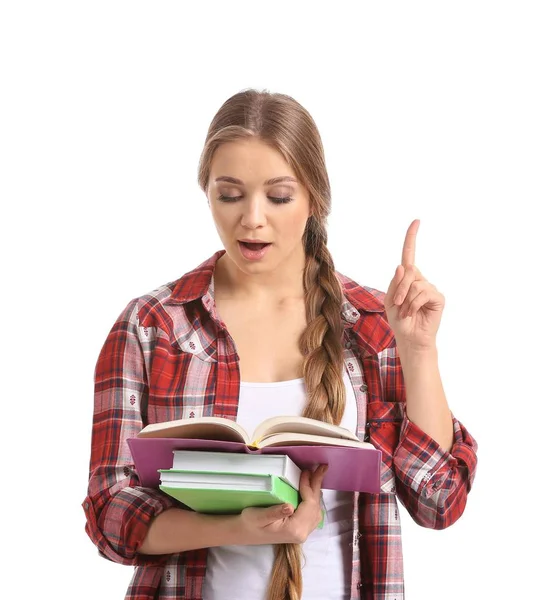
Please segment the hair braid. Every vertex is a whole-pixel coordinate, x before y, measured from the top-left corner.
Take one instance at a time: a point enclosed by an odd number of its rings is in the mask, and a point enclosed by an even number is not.
[[[326,229],[312,216],[308,221],[305,233],[305,243],[306,261],[304,275],[305,301],[307,326],[299,341],[301,351],[305,357],[303,368],[308,401],[303,413],[304,416],[336,424],[340,424],[345,408],[345,389],[342,376],[343,364],[341,306],[343,297],[340,283],[335,273],[333,261],[326,244],[327,240]],[[298,544],[282,544],[277,546],[268,593],[268,600],[300,600],[302,591],[302,571],[301,567],[302,547]]]
[[[275,547],[275,557],[273,565],[271,581],[268,590],[268,598],[271,600],[301,600],[303,586],[302,569],[303,552],[301,544],[280,544]]]
[[[336,424],[340,424],[345,408],[345,389],[342,376],[343,360],[341,310],[343,295],[340,283],[335,273],[334,264],[326,244],[327,240],[326,229],[311,216],[305,232],[306,267],[304,275],[305,299],[307,326],[300,340],[300,348],[305,357],[304,366],[305,385],[308,393],[308,402],[303,413],[304,416]]]

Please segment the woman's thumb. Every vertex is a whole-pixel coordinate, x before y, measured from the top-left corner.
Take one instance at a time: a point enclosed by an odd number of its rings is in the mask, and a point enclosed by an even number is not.
[[[264,526],[289,516],[294,512],[293,506],[289,504],[285,503],[285,504],[276,505],[272,506],[260,511],[259,517],[259,521],[260,525]]]

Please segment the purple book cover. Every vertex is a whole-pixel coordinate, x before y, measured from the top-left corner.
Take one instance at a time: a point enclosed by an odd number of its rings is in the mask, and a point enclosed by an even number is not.
[[[253,449],[239,442],[199,439],[171,438],[129,438],[127,441],[141,485],[145,487],[158,488],[160,481],[158,469],[168,469],[172,467],[173,459],[173,450],[188,449],[222,451],[256,454],[287,454],[302,470],[314,468],[319,464],[325,463],[330,466],[323,480],[323,488],[344,491],[353,491],[373,493],[380,493],[381,450],[375,449],[319,445],[302,445],[265,447],[261,449]]]

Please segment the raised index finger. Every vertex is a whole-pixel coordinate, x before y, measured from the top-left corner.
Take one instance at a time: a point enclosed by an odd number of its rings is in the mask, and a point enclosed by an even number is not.
[[[418,230],[420,224],[420,220],[415,219],[408,228],[405,239],[402,252],[402,261],[401,263],[404,267],[410,265],[414,265],[415,259],[416,238]]]

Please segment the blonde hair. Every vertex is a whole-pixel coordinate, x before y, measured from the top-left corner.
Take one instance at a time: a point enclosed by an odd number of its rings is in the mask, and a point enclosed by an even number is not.
[[[327,245],[326,226],[331,204],[331,193],[321,138],[314,120],[305,108],[289,95],[248,89],[234,95],[224,102],[210,124],[199,163],[198,180],[201,189],[207,190],[212,159],[218,146],[224,143],[254,137],[276,149],[281,153],[309,193],[312,213],[307,222],[303,236],[306,261],[303,279],[307,325],[300,338],[300,349],[304,357],[303,372],[308,399],[302,416],[336,424],[340,424],[345,406],[345,390],[342,376],[343,360],[341,310],[343,295]],[[300,544],[282,544],[277,546],[267,600],[300,600],[302,592],[302,574],[301,570],[302,550]]]

